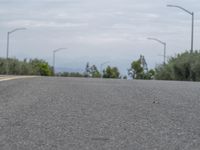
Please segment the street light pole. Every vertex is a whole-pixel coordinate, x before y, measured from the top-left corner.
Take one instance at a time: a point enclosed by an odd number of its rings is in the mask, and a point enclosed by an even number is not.
[[[164,44],[164,66],[166,63],[166,43],[162,43]]]
[[[193,53],[193,49],[194,39],[194,13],[192,11],[192,26],[191,39],[191,53]]]
[[[68,48],[60,48],[53,50],[53,72],[55,75],[55,56],[56,52],[58,52],[62,50],[66,50]]]
[[[166,42],[164,42],[158,39],[154,38],[147,38],[148,40],[152,40],[157,42],[163,45],[164,47],[164,56],[163,63],[165,66],[166,62],[166,44],[167,46]]]
[[[194,37],[194,12],[192,12],[180,6],[176,5],[167,5],[167,7],[174,7],[180,9],[184,11],[192,16],[192,23],[191,36],[191,53],[193,53]]]
[[[6,58],[8,61],[9,49],[9,37],[10,33],[8,31],[7,36],[7,45],[6,54]]]
[[[7,35],[7,42],[6,55],[6,63],[7,61],[6,66],[6,72],[7,76],[9,72],[9,64],[8,60],[9,56],[9,50],[10,38],[10,34],[11,34],[17,31],[22,30],[26,30],[26,28],[17,28],[13,30],[8,32]]]

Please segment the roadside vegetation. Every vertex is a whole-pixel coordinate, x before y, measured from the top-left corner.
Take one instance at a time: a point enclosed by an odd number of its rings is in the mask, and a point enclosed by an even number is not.
[[[51,66],[45,61],[44,60],[36,59],[27,60],[25,59],[22,61],[19,60],[14,58],[12,59],[9,58],[8,61],[6,59],[2,58],[0,58],[0,74],[6,74],[8,73],[10,75],[36,75],[47,76],[51,76],[53,75],[53,71]],[[7,67],[8,65],[8,69]]]
[[[113,67],[107,66],[107,68],[105,68],[102,72],[98,70],[99,69],[95,66],[97,65],[91,65],[90,67],[89,61],[86,65],[84,73],[73,72],[69,73],[69,72],[60,73],[56,74],[59,76],[68,77],[78,77],[93,78],[114,78],[116,79],[121,78],[120,75],[120,73],[117,67]]]
[[[160,80],[170,80],[189,81],[200,81],[200,51],[196,51],[192,53],[191,53],[187,51],[186,52],[179,54],[174,57],[171,57],[166,65],[160,65],[155,68],[156,73],[155,75],[155,79]]]
[[[168,59],[167,63],[158,65],[153,69],[148,70],[147,64],[142,54],[139,59],[134,61],[130,64],[130,68],[128,70],[128,74],[129,78],[134,79],[153,80],[151,79],[160,80],[168,80],[191,81],[200,81],[200,51],[196,51],[192,53],[187,51],[177,55]],[[29,60],[25,59],[21,61],[15,58],[6,60],[5,58],[0,58],[0,74],[7,74],[14,75],[31,75],[50,76],[54,76],[53,67],[48,64],[45,60],[37,59],[31,59]],[[123,79],[127,79],[127,76],[122,76],[119,71],[118,67],[107,66],[102,70],[98,70],[98,68],[95,64],[91,65],[87,62],[84,73],[76,72],[64,72],[56,73],[55,76],[70,77],[74,77],[97,78],[108,78]],[[8,65],[8,70],[6,69]]]

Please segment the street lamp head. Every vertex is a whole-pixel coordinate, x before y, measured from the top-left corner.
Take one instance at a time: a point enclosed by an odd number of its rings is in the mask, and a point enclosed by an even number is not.
[[[169,5],[165,5],[168,7],[178,7],[175,5],[167,4]]]
[[[53,50],[54,53],[62,50],[66,50],[68,48],[60,48]]]
[[[173,7],[178,8],[190,14],[190,15],[194,15],[192,14],[194,13],[182,7],[181,6],[168,4],[167,7]]]
[[[151,40],[155,40],[155,38],[151,38],[149,37],[146,39]]]
[[[10,34],[17,31],[22,30],[26,30],[26,28],[15,28],[15,29],[7,33],[11,33]]]
[[[21,28],[17,28],[17,30],[26,30],[28,28],[23,27]]]
[[[166,43],[158,39],[149,37],[149,38],[146,39],[151,40],[152,40],[160,43],[164,45],[166,45]]]

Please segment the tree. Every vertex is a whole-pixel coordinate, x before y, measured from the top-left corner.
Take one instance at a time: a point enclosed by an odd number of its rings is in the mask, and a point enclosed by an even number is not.
[[[104,71],[103,69],[103,78],[120,78],[120,74],[118,68],[116,67],[112,67],[108,66]]]
[[[84,76],[86,77],[90,77],[90,66],[88,61],[85,68]]]
[[[146,80],[147,79],[154,79],[155,74],[155,70],[151,69],[150,69],[147,74]]]
[[[134,79],[142,79],[144,75],[144,69],[142,68],[140,60],[136,60],[138,61],[133,61],[131,65],[131,69],[130,67],[129,72],[128,74]]]
[[[101,77],[101,75],[96,66],[94,65],[91,66],[91,68],[88,62],[86,65],[84,76],[86,77],[99,78]]]
[[[52,72],[52,67],[49,66],[48,63],[43,60],[35,59],[31,60],[30,59],[30,63],[33,69],[31,70],[34,72],[31,72],[35,75],[50,76],[51,76],[53,71]]]
[[[134,79],[142,79],[149,80],[154,78],[155,73],[156,72],[152,69],[148,71],[147,67],[145,72],[144,68],[144,64],[143,66],[141,59],[134,61],[131,63],[131,67],[132,68],[128,69],[128,72],[129,76],[130,76]],[[144,60],[144,57],[140,57],[143,58]],[[145,64],[146,66],[148,65],[146,64]]]
[[[101,76],[101,75],[96,66],[94,65],[93,64],[90,68],[90,73],[93,78],[100,78]]]

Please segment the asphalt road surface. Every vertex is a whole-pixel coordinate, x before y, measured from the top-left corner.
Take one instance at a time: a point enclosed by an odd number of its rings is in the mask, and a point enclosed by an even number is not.
[[[150,81],[105,80],[97,79],[61,78],[53,78],[38,77],[32,78],[18,79],[0,82],[0,150],[200,150],[200,83],[184,82]]]

